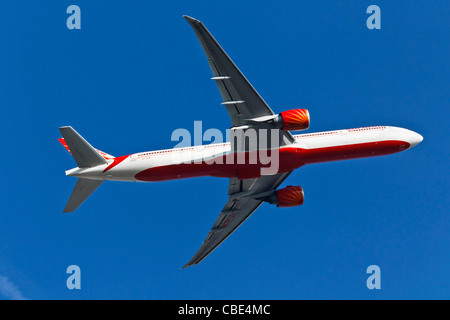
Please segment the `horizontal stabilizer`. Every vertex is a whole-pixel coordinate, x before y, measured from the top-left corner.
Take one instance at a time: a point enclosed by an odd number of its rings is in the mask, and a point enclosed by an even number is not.
[[[103,180],[95,180],[79,178],[69,199],[63,212],[66,213],[75,211],[103,182]]]
[[[99,165],[106,164],[107,162],[88,142],[71,127],[69,126],[59,128],[62,135],[66,144],[79,168],[93,167]]]

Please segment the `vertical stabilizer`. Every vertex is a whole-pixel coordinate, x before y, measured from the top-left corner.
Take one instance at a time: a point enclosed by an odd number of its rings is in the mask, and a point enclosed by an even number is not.
[[[68,126],[59,128],[66,144],[78,166],[78,167],[82,168],[93,167],[99,165],[106,164],[107,162],[89,143],[70,126]]]

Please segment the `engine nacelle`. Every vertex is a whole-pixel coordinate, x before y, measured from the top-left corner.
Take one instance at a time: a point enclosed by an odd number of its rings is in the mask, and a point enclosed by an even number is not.
[[[278,207],[292,207],[302,205],[304,202],[304,193],[302,187],[298,186],[288,186],[285,188],[281,189],[274,192],[268,197],[268,201],[270,204],[274,204]]]
[[[310,120],[309,111],[306,109],[295,109],[286,111],[280,113],[276,119],[277,126],[283,130],[291,130],[295,131],[308,129],[310,124]]]

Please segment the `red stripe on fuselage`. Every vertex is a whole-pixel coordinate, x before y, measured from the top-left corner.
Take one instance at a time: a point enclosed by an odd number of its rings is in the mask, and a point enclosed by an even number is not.
[[[378,156],[396,153],[406,149],[411,145],[404,141],[394,140],[365,143],[308,149],[291,147],[284,147],[279,150],[279,157],[278,172],[286,172],[307,164]],[[217,158],[215,162],[187,163],[149,168],[138,173],[134,176],[138,180],[152,182],[205,176],[224,177],[238,177],[242,179],[251,178],[257,178],[262,167],[268,168],[272,164],[262,165],[259,161],[255,164],[248,164],[249,155],[246,154],[246,164],[238,164],[238,161],[231,162],[229,158],[237,155],[229,155],[221,157],[222,159]]]
[[[113,161],[108,167],[103,170],[103,174],[104,173],[111,169],[119,164],[127,158],[130,156],[128,155],[123,155],[125,156],[120,156],[113,159]]]
[[[408,142],[396,140],[391,140],[387,141],[381,141],[366,143],[327,147],[311,149],[302,149],[303,151],[302,157],[306,164],[353,159],[386,155],[396,153],[407,149],[410,145]]]

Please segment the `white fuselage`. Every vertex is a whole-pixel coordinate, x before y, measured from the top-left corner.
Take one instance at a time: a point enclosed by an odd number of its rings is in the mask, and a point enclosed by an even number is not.
[[[107,164],[91,168],[77,168],[67,171],[66,175],[104,180],[133,181],[160,181],[202,176],[232,177],[242,173],[244,177],[251,178],[255,174],[246,172],[255,171],[251,168],[259,165],[246,163],[242,164],[228,163],[227,158],[231,153],[230,143],[223,143],[161,150],[137,153],[108,160]],[[289,171],[306,164],[383,155],[399,152],[415,146],[422,141],[422,137],[417,133],[403,128],[384,126],[339,130],[295,135],[295,143],[279,148],[279,168],[278,172]],[[221,163],[210,163],[215,159],[222,159]]]

